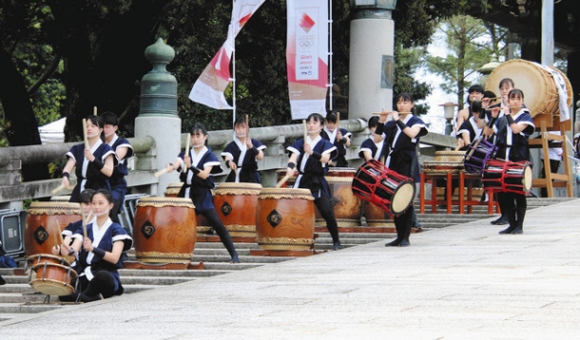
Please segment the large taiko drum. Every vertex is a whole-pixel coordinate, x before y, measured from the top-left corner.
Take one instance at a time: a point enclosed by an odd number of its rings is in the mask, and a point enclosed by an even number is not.
[[[375,204],[387,212],[395,216],[403,214],[412,203],[415,195],[415,187],[413,179],[399,174],[392,170],[384,167],[384,165],[377,160],[371,159],[359,168],[355,176],[352,187],[354,194],[366,201]]]
[[[37,254],[27,257],[27,267],[30,268],[29,277],[29,283],[34,289],[44,294],[51,295],[56,295],[60,296],[73,294],[74,290],[73,283],[77,278],[77,274],[75,270],[71,268],[69,263],[63,258],[49,254]]]
[[[258,183],[244,183],[222,182],[215,191],[214,200],[214,205],[221,221],[229,232],[232,237],[250,237],[255,238],[256,234],[256,210],[258,203],[258,197],[262,189],[262,185]]]
[[[196,223],[195,208],[190,199],[169,197],[143,197],[137,202],[133,226],[133,237],[136,257],[140,262],[149,263],[189,263],[192,259],[196,238]]]
[[[550,67],[546,67],[534,62],[518,59],[502,62],[498,67],[495,68],[489,76],[485,86],[486,90],[497,91],[501,80],[505,78],[510,78],[514,81],[515,87],[523,91],[525,98],[525,103],[533,117],[539,114],[554,114],[558,112],[559,106],[559,96],[557,83],[552,75],[553,72],[561,76],[565,84],[564,85],[568,93],[568,106],[572,104],[572,91],[570,83],[566,76],[560,71]]]
[[[465,151],[443,150],[439,151],[436,151],[433,160],[424,161],[422,165],[422,171],[428,174],[439,174],[454,173],[458,173],[464,169],[463,159],[465,155]]]
[[[466,153],[464,159],[464,163],[465,171],[470,173],[477,174],[482,174],[485,166],[488,160],[494,156],[495,152],[497,152],[498,147],[484,139],[479,138],[469,145],[469,149]]]
[[[201,215],[196,215],[197,231],[199,233],[212,233],[213,230],[208,220],[204,216],[200,214]],[[164,197],[177,197],[184,183],[182,182],[175,182],[173,183],[169,183],[164,192]]]
[[[530,162],[526,161],[517,162],[497,160],[489,160],[486,165],[483,174],[482,182],[485,190],[490,190],[498,192],[511,192],[525,195],[531,191],[533,177]]]
[[[356,170],[355,168],[341,168],[331,167],[325,178],[327,180],[331,194],[330,202],[333,207],[335,218],[339,227],[352,227],[361,225],[362,203],[359,197],[354,195],[351,188]],[[325,221],[316,207],[315,208],[316,225],[326,225]]]
[[[32,202],[27,211],[25,230],[25,251],[27,255],[40,254],[50,254],[53,246],[60,242],[61,238],[60,233],[71,223],[76,222],[82,219],[81,215],[80,204],[60,201],[49,201],[45,202]]]
[[[257,241],[260,247],[266,250],[278,250],[291,251],[310,250],[314,244],[314,226],[315,222],[314,205],[314,199],[309,189],[277,188],[263,188],[258,198],[258,206],[256,212],[256,229]]]

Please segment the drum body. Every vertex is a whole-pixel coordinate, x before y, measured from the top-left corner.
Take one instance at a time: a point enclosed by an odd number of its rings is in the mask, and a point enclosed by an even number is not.
[[[487,80],[485,90],[497,91],[501,80],[505,78],[510,78],[515,82],[515,87],[522,90],[526,98],[525,103],[533,117],[539,114],[553,114],[558,110],[559,104],[559,98],[558,89],[550,70],[537,63],[520,59],[514,59],[502,63],[492,71]]]
[[[314,226],[315,222],[314,205],[314,199],[309,189],[275,188],[263,188],[258,198],[258,204],[256,212],[256,229],[257,241],[260,247],[266,250],[284,250],[288,251],[305,250],[309,250],[313,247],[314,241]]]
[[[256,211],[258,203],[258,197],[262,188],[261,184],[255,183],[242,183],[222,182],[215,191],[214,200],[214,205],[221,221],[229,232],[232,237],[256,237]]]
[[[478,139],[469,146],[469,151],[465,154],[464,163],[465,171],[471,173],[478,174],[482,174],[484,169],[485,165],[490,158],[494,157],[495,152],[497,152],[498,147],[484,139]]]
[[[49,201],[47,202],[32,202],[27,211],[25,230],[25,251],[27,255],[40,254],[50,254],[52,248],[56,243],[60,243],[62,230],[66,228],[69,223],[77,222],[82,219],[81,215],[80,204],[58,201]]]
[[[486,165],[483,174],[482,182],[485,190],[491,190],[499,192],[511,192],[525,195],[531,191],[533,177],[530,162],[526,161],[516,162],[496,160],[489,160]]]
[[[69,263],[65,259],[49,254],[36,254],[27,258],[27,264],[30,268],[29,281],[30,285],[36,290],[44,294],[61,296],[66,295],[71,295],[74,291],[73,283],[77,276],[76,271],[71,268]]]
[[[372,159],[358,169],[354,179],[352,187],[353,193],[365,201],[370,202],[378,206],[386,212],[394,216],[402,215],[413,201],[415,193],[415,188],[413,179],[399,174],[394,171],[384,167],[379,161]]]
[[[202,215],[196,215],[197,233],[209,233],[213,231],[213,230],[208,220]],[[169,183],[164,193],[164,197],[177,197],[184,183],[182,182],[176,182],[174,183]]]
[[[424,161],[422,165],[423,172],[430,174],[445,174],[449,172],[454,173],[458,173],[464,169],[463,160],[465,155],[465,151],[436,151],[433,160],[429,161]]]
[[[196,238],[196,219],[194,206],[189,198],[142,197],[137,203],[133,226],[133,237],[136,257],[140,262],[151,263],[189,263],[192,259]]]
[[[330,190],[332,196],[330,200],[338,226],[341,227],[361,226],[362,203],[359,197],[354,195],[351,188],[356,170],[355,168],[331,168],[325,178],[328,183]],[[316,225],[326,225],[325,221],[315,206]]]
[[[392,214],[386,212],[382,208],[377,205],[370,202],[363,202],[363,216],[365,217],[366,223],[368,227],[392,227],[393,223]]]

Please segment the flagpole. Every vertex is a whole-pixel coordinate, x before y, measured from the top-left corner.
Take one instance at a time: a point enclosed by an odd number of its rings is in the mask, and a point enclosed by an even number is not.
[[[329,12],[329,21],[328,19],[329,31],[328,57],[329,61],[329,80],[327,86],[329,90],[329,111],[333,111],[333,85],[332,81],[333,77],[333,36],[332,31],[333,33],[332,26],[333,21],[332,10],[332,0],[328,0]]]
[[[234,24],[233,22],[234,16],[233,14],[230,23],[230,29],[232,33],[232,77],[231,82],[232,80],[232,99],[233,117],[232,128],[235,124],[236,118],[236,58],[235,39],[236,41]],[[232,0],[232,13],[236,13],[235,8],[235,0]]]

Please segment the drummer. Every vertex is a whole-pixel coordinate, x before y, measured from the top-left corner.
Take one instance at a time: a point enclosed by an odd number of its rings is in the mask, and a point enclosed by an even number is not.
[[[467,106],[459,111],[457,115],[457,122],[455,130],[456,136],[458,133],[458,131],[462,124],[474,115],[472,107],[472,104],[477,101],[481,101],[483,97],[484,91],[483,87],[480,85],[474,85],[468,88],[468,92],[467,101],[466,99]]]
[[[326,164],[336,153],[336,147],[331,144],[328,140],[324,139],[320,136],[324,123],[324,119],[321,114],[313,113],[307,117],[307,133],[306,140],[300,139],[287,148],[289,155],[289,162],[287,168],[287,176],[294,176],[295,172],[298,171],[298,175],[295,181],[294,187],[299,188],[305,188],[310,190],[314,198],[314,202],[320,213],[326,222],[326,226],[333,240],[332,250],[338,250],[342,248],[339,238],[338,226],[330,200],[331,196],[328,183],[324,177]]]
[[[69,224],[62,232],[63,241],[61,245],[56,245],[51,249],[52,255],[72,256],[78,253],[82,246],[83,237],[82,232],[82,227],[83,219]],[[84,216],[89,216],[92,209],[91,199],[96,190],[86,189],[79,196],[80,208],[83,210]],[[93,222],[91,217],[91,221],[87,221],[87,223]],[[80,230],[81,232],[75,233]]]
[[[337,156],[328,162],[328,166],[333,167],[348,167],[348,163],[346,159],[346,148],[350,147],[352,134],[343,128],[338,128],[338,113],[333,112],[329,112],[326,117],[323,131],[321,133],[321,137],[331,142],[336,147],[337,151]]]
[[[387,155],[385,165],[390,169],[402,175],[415,179],[417,175],[412,173],[413,167],[413,163],[416,157],[416,149],[419,138],[425,136],[428,132],[424,123],[421,119],[413,115],[412,111],[414,107],[413,96],[409,93],[402,93],[397,96],[395,100],[397,111],[388,112],[383,110],[380,114],[378,123],[376,133],[381,133],[385,132],[386,138]],[[387,247],[394,246],[406,247],[410,245],[409,238],[413,224],[414,208],[412,203],[407,210],[401,215],[394,218],[397,235],[396,239],[386,244]],[[387,122],[388,115],[393,119]]]
[[[498,147],[497,158],[503,160],[516,162],[521,161],[531,161],[531,157],[528,145],[529,136],[534,132],[535,128],[531,114],[524,105],[524,95],[522,91],[518,89],[513,89],[509,92],[507,102],[510,113],[498,120],[497,128],[494,128],[496,134],[495,143]],[[509,227],[499,232],[499,234],[523,234],[523,224],[527,207],[526,195],[524,194],[509,192],[498,192],[497,195],[501,211],[507,216],[509,223]],[[499,112],[495,111],[492,117],[496,119]]]
[[[215,184],[213,174],[221,173],[222,169],[219,160],[217,156],[206,147],[208,134],[203,124],[197,123],[190,130],[192,148],[188,152],[188,156],[183,152],[179,154],[176,160],[166,166],[166,170],[169,172],[176,170],[181,172],[180,179],[184,183],[178,195],[180,197],[188,197],[192,199],[197,215],[203,215],[209,222],[220,238],[221,241],[226,248],[231,258],[230,263],[241,263],[230,235],[228,231],[220,220],[214,205],[211,190],[215,188]]]
[[[234,140],[227,145],[221,154],[227,168],[232,169],[224,181],[229,182],[261,183],[261,180],[257,162],[259,160],[263,160],[266,146],[256,139],[249,138],[248,134],[249,130],[244,117],[239,117],[234,124]]]
[[[132,239],[123,227],[110,219],[109,214],[114,205],[113,195],[108,190],[100,189],[93,194],[91,201],[92,210],[96,218],[86,225],[86,238],[82,237],[83,245],[79,253],[75,269],[78,274],[78,289],[71,295],[58,297],[61,301],[74,302],[72,301],[89,302],[123,294],[124,290],[119,276],[118,269],[123,267],[123,259],[122,252],[130,249],[132,245]],[[74,232],[81,235],[85,232],[82,226]]]
[[[468,149],[469,145],[481,136],[484,127],[486,122],[485,119],[485,115],[482,109],[482,102],[477,101],[472,103],[471,108],[473,116],[463,123],[459,129],[456,136],[457,140],[457,145],[460,151],[464,151]]]
[[[379,160],[382,155],[382,152],[384,144],[384,134],[377,134],[376,131],[379,119],[379,116],[373,116],[367,121],[368,128],[371,132],[371,136],[362,143],[359,150],[359,157],[365,160],[365,163],[371,159]]]

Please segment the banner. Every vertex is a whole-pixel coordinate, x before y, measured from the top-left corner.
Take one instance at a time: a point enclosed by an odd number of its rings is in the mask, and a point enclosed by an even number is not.
[[[265,0],[237,0],[233,4],[232,16],[228,31],[227,39],[196,81],[189,95],[190,100],[197,102],[216,109],[233,109],[225,99],[224,92],[228,85],[231,79],[230,68],[231,58],[233,53],[235,38],[244,26]]]
[[[319,113],[326,117],[326,103],[328,75],[328,0],[287,0],[287,39],[286,56],[289,96],[291,108],[292,119],[305,119],[310,113]]]

